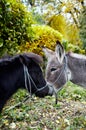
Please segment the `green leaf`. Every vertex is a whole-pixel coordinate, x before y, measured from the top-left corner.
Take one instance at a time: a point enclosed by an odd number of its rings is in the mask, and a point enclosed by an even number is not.
[[[4,46],[3,45],[3,39],[0,39],[0,47]]]

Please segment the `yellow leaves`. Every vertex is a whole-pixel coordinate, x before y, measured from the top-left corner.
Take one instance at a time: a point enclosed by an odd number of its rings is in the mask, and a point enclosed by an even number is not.
[[[51,36],[51,40],[53,35],[54,38],[55,36],[58,37],[59,40],[61,40],[62,36],[58,31],[56,31],[50,27],[45,25],[39,26],[41,25],[36,25],[38,26],[32,26],[33,31],[36,33],[35,38],[36,39],[43,38],[41,37],[46,37],[48,40],[50,35]]]
[[[62,34],[64,39],[65,39],[70,43],[72,43],[68,45],[71,46],[67,49],[71,50],[69,49],[70,47],[73,51],[77,49],[76,48],[79,50],[80,50],[79,47],[81,45],[81,41],[79,35],[79,30],[76,25],[77,24],[68,23],[63,15],[55,15],[51,17],[49,21],[49,25],[56,30],[57,30]],[[72,8],[73,5],[72,4],[69,6],[70,7],[66,9]],[[78,48],[73,45],[76,45],[77,46],[78,44]],[[73,44],[72,46],[70,45]]]
[[[74,8],[74,4],[70,2],[67,2],[65,9],[65,13],[70,13],[70,11]]]
[[[32,28],[33,33],[34,31],[34,36],[33,37],[34,41],[27,42],[24,46],[21,46],[21,51],[25,51],[32,52],[42,55],[43,55],[42,48],[43,46],[47,47],[51,49],[54,49],[56,42],[56,40],[62,41],[63,36],[62,35],[61,33],[48,26],[44,25],[39,26],[41,25],[33,25]]]
[[[56,30],[57,30],[62,34],[64,38],[66,38],[67,24],[66,20],[64,16],[59,14],[60,15],[55,15],[51,17],[49,21],[49,25]]]
[[[74,43],[76,45],[80,45],[81,44],[79,34],[79,30],[76,26],[75,24],[70,24],[68,27],[67,35],[67,39],[71,44],[72,42],[74,46]]]
[[[84,0],[77,0],[80,2],[84,2]]]
[[[9,122],[6,118],[4,121],[4,125],[8,126],[9,124]]]

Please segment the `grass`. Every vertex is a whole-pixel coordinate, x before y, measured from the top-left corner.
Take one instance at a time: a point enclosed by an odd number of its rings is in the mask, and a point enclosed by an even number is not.
[[[30,99],[29,101],[23,104],[19,107],[14,107],[16,108],[9,110],[11,111],[7,111],[7,109],[19,102],[23,100],[28,94],[27,92],[23,90],[19,90],[8,102],[5,107],[1,115],[0,116],[0,129],[5,130],[45,130],[85,130],[86,128],[86,90],[73,84],[69,82],[58,94],[58,104],[55,104],[55,97],[50,97],[48,96],[42,99],[35,97],[34,96],[34,101]]]

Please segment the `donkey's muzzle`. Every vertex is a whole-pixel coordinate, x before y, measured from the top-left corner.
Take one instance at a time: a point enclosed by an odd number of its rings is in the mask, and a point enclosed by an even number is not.
[[[57,104],[58,100],[57,92],[56,92],[54,87],[53,86],[49,86],[49,94],[50,96],[54,95],[55,97],[55,104]]]
[[[49,90],[48,95],[52,96],[53,94],[54,96],[54,90],[53,86],[49,85],[48,84]]]

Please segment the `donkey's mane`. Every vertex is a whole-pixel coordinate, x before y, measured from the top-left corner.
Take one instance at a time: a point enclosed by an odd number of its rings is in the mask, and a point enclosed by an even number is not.
[[[84,55],[71,52],[67,53],[73,58],[86,60],[86,56]]]
[[[73,52],[67,54],[67,56],[68,56],[70,61],[69,62],[70,66],[75,67],[76,66],[80,68],[80,66],[83,66],[84,69],[84,66],[86,70],[86,56],[80,54],[72,53]],[[72,65],[72,63],[73,63],[73,64]]]
[[[21,55],[24,56],[28,56],[26,57],[31,58],[37,63],[41,63],[43,61],[42,57],[36,54],[32,53],[22,53],[24,54],[18,54],[14,56],[10,57],[12,56],[8,56],[0,59],[0,66],[7,65],[11,63],[16,61],[18,58],[20,61],[20,57]]]

